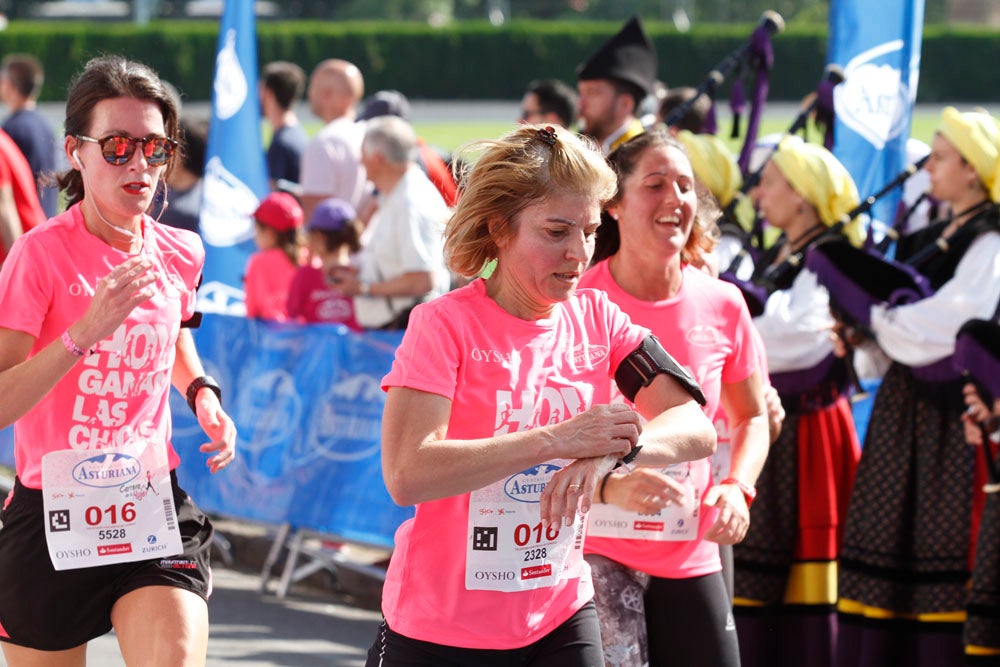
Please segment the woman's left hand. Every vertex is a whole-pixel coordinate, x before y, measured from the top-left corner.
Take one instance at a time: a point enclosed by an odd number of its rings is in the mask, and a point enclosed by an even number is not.
[[[200,451],[204,453],[217,452],[207,460],[207,464],[213,475],[228,466],[235,459],[237,431],[234,422],[223,409],[215,393],[209,390],[199,391],[195,401],[196,413],[200,425],[211,440],[200,447]]]
[[[712,487],[707,491],[703,501],[703,506],[719,508],[719,513],[716,519],[704,535],[705,539],[721,544],[735,544],[743,541],[749,526],[749,512],[744,495],[740,488],[733,484],[720,484]]]
[[[579,459],[561,469],[552,476],[540,498],[540,513],[543,526],[572,526],[578,513],[585,513],[589,511],[593,497],[601,478],[615,466],[618,457],[608,456]]]

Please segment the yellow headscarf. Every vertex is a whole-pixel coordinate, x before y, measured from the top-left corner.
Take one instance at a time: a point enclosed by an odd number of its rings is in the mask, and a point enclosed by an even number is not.
[[[677,133],[677,138],[687,150],[695,177],[707,186],[723,208],[727,207],[743,183],[742,175],[734,157],[724,142],[714,135],[702,134],[695,134],[687,130],[682,130]]]
[[[961,113],[954,106],[943,109],[940,133],[976,171],[986,188],[989,198],[996,203],[1000,202],[1000,122],[986,112],[973,112]]]
[[[843,165],[826,149],[820,146],[806,143],[796,135],[783,138],[771,159],[794,190],[815,207],[822,222],[828,226],[832,225],[860,204],[859,197],[854,181]],[[843,227],[842,231],[855,247],[864,243],[865,235],[859,220],[855,218]]]

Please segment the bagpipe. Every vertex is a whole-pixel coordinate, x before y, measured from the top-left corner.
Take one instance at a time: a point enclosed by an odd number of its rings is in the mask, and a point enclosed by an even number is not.
[[[963,252],[983,231],[1000,230],[997,215],[997,205],[986,200],[935,223],[930,232],[944,231],[955,219],[965,219],[964,223],[947,238],[939,234],[914,250],[904,261],[886,258],[871,248],[856,248],[843,239],[831,239],[815,244],[807,254],[805,264],[817,277],[818,282],[829,291],[832,315],[848,330],[863,338],[875,338],[871,328],[871,308],[879,303],[890,308],[914,303],[933,295],[940,286],[931,280],[933,265],[954,251]],[[951,355],[929,365],[911,367],[913,374],[917,379],[928,382],[946,382],[958,377]]]
[[[958,247],[964,247],[982,232],[996,223],[987,216],[979,223],[969,222],[960,226],[950,238],[939,236],[917,249],[903,261],[889,259],[872,248],[856,248],[841,238],[833,237],[822,240],[809,249],[806,265],[817,275],[819,281],[831,294],[831,301],[836,303],[840,317],[845,323],[861,327],[866,331],[870,326],[870,312],[872,304],[883,303],[891,307],[912,303],[932,295],[936,291],[924,271],[932,261]],[[995,207],[992,202],[984,201],[935,224],[942,229],[955,218],[974,217]],[[897,181],[903,180],[924,162],[925,158],[897,177]]]
[[[687,114],[700,97],[707,95],[712,102],[712,107],[702,132],[716,134],[714,103],[717,89],[734,70],[745,67],[752,69],[756,75],[746,135],[738,164],[744,172],[759,129],[760,118],[767,97],[769,84],[769,73],[773,66],[774,57],[771,42],[771,36],[784,30],[785,25],[781,15],[771,9],[764,12],[748,40],[743,46],[731,52],[711,71],[695,90],[694,95],[670,111],[664,119],[664,124],[668,127],[678,124]],[[745,94],[738,78],[733,84],[731,103],[734,115],[734,139],[738,134],[739,118],[746,106]]]
[[[973,383],[980,397],[991,410],[994,402],[1000,395],[1000,325],[997,321],[971,320],[963,325],[957,335],[953,360],[956,370]],[[983,442],[982,449],[989,481],[984,490],[989,493],[1000,492],[1000,463],[997,458],[998,441],[993,438],[1000,433],[1000,422],[996,416],[978,423]]]
[[[927,202],[931,212],[929,216],[932,219],[936,218],[939,204],[936,199],[931,196],[929,192],[925,191],[909,205],[901,199],[892,225],[886,229],[883,238],[876,242],[872,237],[873,228],[870,228],[868,243],[880,254],[885,255],[893,244],[899,241],[905,234],[908,225],[911,218],[922,204]]]
[[[751,281],[739,280],[729,271],[723,273],[720,277],[738,286],[743,294],[752,316],[763,314],[767,299],[773,292],[790,288],[803,265],[805,259],[811,250],[821,247],[831,246],[830,253],[851,253],[860,262],[885,262],[884,258],[869,250],[858,249],[848,243],[841,230],[856,217],[868,213],[877,201],[901,185],[921,168],[926,157],[901,172],[889,183],[848,212],[830,226],[816,233],[780,263],[758,266]],[[898,276],[882,285],[894,285],[902,289],[913,286],[920,298],[927,295],[926,279],[911,269],[900,269],[906,276]],[[897,267],[891,265],[884,271],[888,275]]]
[[[750,172],[744,170],[743,185],[723,211],[720,228],[731,229],[730,233],[740,238],[742,246],[727,268],[720,272],[721,278],[736,285],[743,291],[753,316],[763,313],[763,303],[766,299],[766,292],[736,278],[743,264],[748,261],[758,262],[765,246],[763,227],[763,221],[749,204],[748,193],[759,183],[762,172],[778,144],[773,147]],[[833,144],[833,89],[846,80],[843,68],[835,64],[831,64],[826,67],[816,90],[808,96],[805,103],[782,137],[795,135],[805,128],[810,117],[815,117],[818,124],[824,127],[824,146],[829,150]]]

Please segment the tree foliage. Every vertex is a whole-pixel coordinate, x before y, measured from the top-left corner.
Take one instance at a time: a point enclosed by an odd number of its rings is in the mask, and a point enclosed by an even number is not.
[[[282,18],[308,18],[326,20],[398,20],[440,23],[452,20],[493,18],[512,19],[549,19],[624,20],[635,13],[649,20],[671,21],[681,12],[692,22],[726,22],[755,23],[765,10],[776,10],[789,24],[826,24],[831,0],[281,0],[277,2]],[[33,15],[38,5],[56,0],[0,0],[0,12],[4,12],[11,18],[27,18]],[[925,14],[927,24],[946,21],[948,0],[926,0]],[[181,18],[187,0],[155,0],[160,15]]]

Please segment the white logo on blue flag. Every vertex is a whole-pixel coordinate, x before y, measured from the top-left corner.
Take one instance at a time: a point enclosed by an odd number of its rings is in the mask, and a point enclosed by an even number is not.
[[[843,123],[878,149],[882,149],[888,142],[897,137],[908,127],[910,110],[915,99],[917,67],[912,65],[905,82],[902,77],[900,69],[890,64],[898,59],[904,44],[903,40],[893,40],[867,50],[850,60],[845,68],[845,81],[834,89],[835,105],[839,116]]]
[[[247,80],[238,58],[235,47],[236,41],[236,30],[229,29],[226,34],[224,47],[219,51],[216,61],[216,74],[213,84],[216,99],[215,114],[222,120],[228,119],[237,113],[246,99],[248,90]]]
[[[834,153],[851,174],[863,199],[892,181],[906,166],[906,143],[909,134],[910,118],[918,84],[924,0],[881,0],[877,4],[866,0],[839,0],[830,6],[830,35],[827,54],[829,62],[844,67],[845,81],[833,91],[836,114]],[[898,188],[884,196],[872,207],[872,219],[888,224],[893,220],[900,193]]]
[[[254,236],[254,224],[252,216],[259,203],[257,195],[243,182],[228,170],[218,156],[214,156],[207,161],[204,178],[204,191],[200,222],[202,235],[207,244],[220,247],[232,246],[245,241],[252,240]]]
[[[267,174],[261,138],[259,101],[252,85],[257,69],[255,22],[252,2],[232,0],[225,3],[219,34],[213,84],[213,116],[210,128],[200,225],[206,251],[204,282],[199,292],[198,310],[235,315],[245,314],[243,278],[247,261],[256,248],[253,242],[254,226],[252,215],[260,201],[268,192]]]

